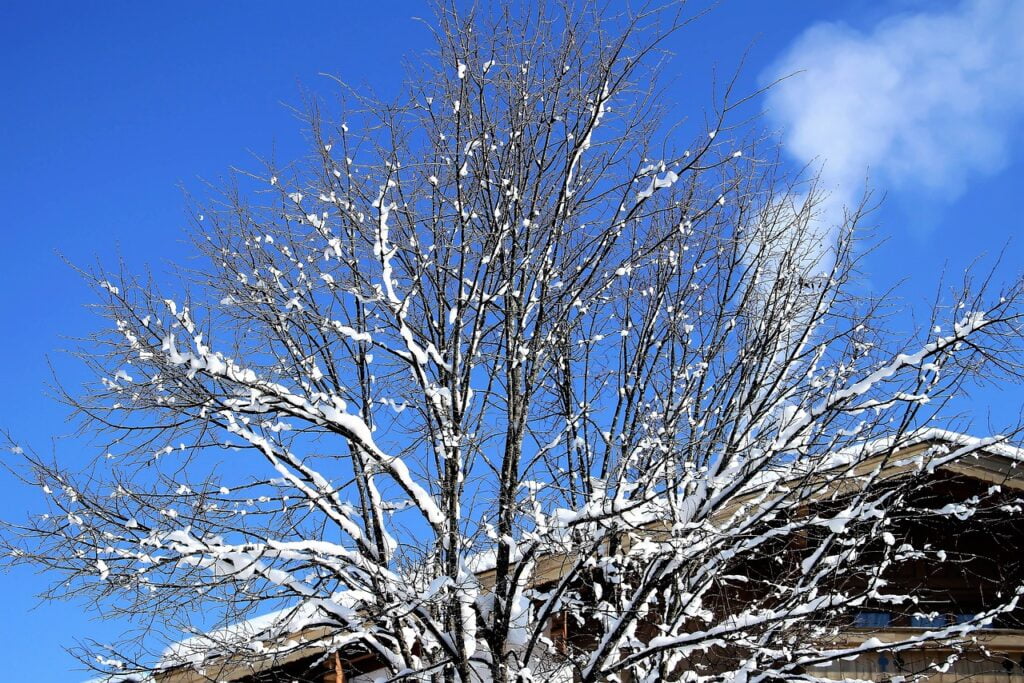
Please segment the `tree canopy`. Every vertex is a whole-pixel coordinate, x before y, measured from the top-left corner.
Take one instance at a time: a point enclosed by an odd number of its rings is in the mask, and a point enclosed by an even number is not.
[[[883,591],[891,567],[936,552],[896,541],[889,524],[938,512],[915,507],[933,469],[1001,442],[1011,434],[927,449],[906,463],[899,454],[966,384],[979,378],[1020,376],[1021,288],[971,279],[941,301],[915,339],[886,332],[887,300],[858,293],[862,205],[829,225],[814,178],[782,169],[772,139],[733,115],[746,99],[726,84],[696,130],[659,90],[665,36],[688,28],[685,15],[667,7],[608,16],[604,6],[537,5],[463,13],[442,5],[435,16],[436,52],[414,65],[405,95],[382,102],[338,82],[338,101],[304,108],[310,154],[285,165],[272,160],[207,193],[192,209],[197,264],[182,264],[177,279],[159,281],[120,270],[89,272],[106,326],[79,351],[96,382],[64,394],[98,452],[87,472],[29,454],[32,480],[50,495],[48,513],[7,527],[6,554],[54,572],[55,595],[94,596],[108,613],[173,635],[279,609],[242,643],[221,630],[157,656],[147,637],[87,652],[113,675],[195,663],[217,681],[214,656],[298,647],[289,634],[308,632],[325,653],[355,648],[377,657],[390,678],[526,681],[571,670],[583,682],[630,674],[634,680],[815,680],[813,667],[878,645],[840,648],[830,640],[861,608],[881,601],[914,613],[916,593]],[[925,640],[955,642],[1014,608],[1022,587],[1010,583],[1000,597],[964,622],[935,629]],[[578,648],[553,641],[551,623],[567,618],[590,639]],[[794,562],[743,580],[742,573],[770,561],[800,538]],[[897,463],[909,473],[896,480],[884,475]],[[724,599],[744,580],[743,600]],[[997,490],[972,506],[996,505]]]

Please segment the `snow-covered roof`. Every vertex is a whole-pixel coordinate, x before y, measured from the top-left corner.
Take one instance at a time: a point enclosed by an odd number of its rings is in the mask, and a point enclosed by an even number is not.
[[[330,603],[334,614],[348,606],[344,593],[327,600],[314,600],[253,617],[204,633],[199,633],[172,644],[166,648],[156,668],[172,676],[168,681],[191,680],[185,672],[206,670],[208,676],[210,667],[217,667],[216,680],[235,680],[263,670],[312,656],[320,655],[344,645],[352,639],[336,629],[323,626],[324,613],[320,610],[324,603]]]
[[[1024,448],[1018,447],[1008,443],[1004,437],[998,436],[984,439],[953,431],[936,428],[923,428],[912,433],[912,443],[945,442],[960,447],[976,447],[985,452],[1003,457],[1019,462],[1024,463]]]
[[[998,456],[1010,460],[1013,464],[1024,463],[1024,449],[1008,443],[1006,437],[996,436],[981,438],[958,432],[936,428],[923,428],[894,437],[883,437],[845,448],[828,455],[808,460],[805,469],[791,464],[765,470],[754,477],[745,485],[741,495],[751,494],[772,484],[787,480],[796,480],[808,474],[823,474],[865,461],[890,452],[894,455],[920,451],[925,446],[944,445],[969,457],[975,458],[982,454]],[[947,458],[938,458],[936,463],[930,465],[929,469],[943,468],[962,459],[958,455]],[[899,460],[895,460],[893,466],[903,463]]]
[[[103,677],[90,679],[84,683],[152,683],[154,679],[151,674],[145,673],[137,673],[133,674],[116,675],[111,677]]]
[[[895,448],[897,452],[906,450],[924,445],[941,443],[958,448],[968,449],[1004,457],[1024,463],[1024,449],[1009,444],[1005,437],[998,435],[986,438],[981,438],[954,431],[931,427],[916,430],[897,437],[883,437],[838,451],[834,456],[837,465],[845,464],[855,457],[862,458],[880,454]]]

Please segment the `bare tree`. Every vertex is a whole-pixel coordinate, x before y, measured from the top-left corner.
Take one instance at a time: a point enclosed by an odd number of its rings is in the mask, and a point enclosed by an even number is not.
[[[434,23],[437,52],[414,69],[406,97],[383,103],[339,84],[345,115],[329,123],[314,102],[306,111],[312,153],[306,159],[242,174],[194,212],[195,243],[206,265],[183,269],[170,291],[126,273],[91,273],[109,326],[81,348],[96,385],[64,394],[100,454],[88,472],[76,472],[30,454],[31,480],[49,493],[49,513],[8,528],[8,557],[46,567],[59,578],[51,595],[96,597],[108,615],[179,634],[279,608],[252,633],[226,630],[172,649],[158,664],[143,638],[98,653],[99,668],[118,674],[196,662],[217,681],[213,655],[243,656],[293,648],[368,653],[394,679],[526,681],[570,670],[579,679],[815,679],[813,667],[880,647],[875,643],[836,647],[833,637],[859,608],[883,600],[913,614],[921,591],[884,592],[891,567],[938,553],[892,538],[894,520],[950,515],[921,503],[933,469],[1000,442],[1003,436],[900,456],[902,449],[974,378],[1018,377],[1022,290],[966,281],[915,340],[886,334],[886,303],[855,295],[862,207],[853,207],[840,225],[823,225],[819,188],[778,168],[772,145],[734,117],[744,99],[725,87],[694,137],[657,90],[662,41],[688,23],[673,8],[602,17],[602,8],[536,7],[466,15],[442,7]],[[1014,608],[1022,587],[1006,576],[1006,587],[972,617],[886,646],[895,652],[927,641],[958,642]],[[992,490],[970,509],[993,508],[1000,493]],[[575,635],[558,639],[555,623]]]

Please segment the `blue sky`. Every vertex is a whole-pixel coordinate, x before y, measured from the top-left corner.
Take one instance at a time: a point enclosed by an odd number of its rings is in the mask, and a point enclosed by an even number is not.
[[[0,357],[6,359],[0,426],[41,452],[77,463],[89,453],[82,440],[51,438],[69,432],[65,410],[47,396],[51,364],[70,386],[82,375],[77,363],[58,351],[98,325],[88,309],[89,291],[60,255],[79,265],[115,265],[120,257],[135,270],[188,259],[182,187],[201,192],[200,177],[216,181],[232,165],[246,166],[253,153],[287,159],[303,152],[299,124],[285,105],[299,103],[302,88],[330,93],[323,71],[392,95],[403,79],[402,56],[427,47],[430,34],[413,16],[430,16],[420,2],[203,3],[197,0],[162,4],[129,3],[6,2],[0,10],[0,50],[5,68],[4,98],[0,111],[0,225],[6,249],[0,276]],[[1024,252],[1020,200],[1024,195],[1024,140],[1018,131],[1024,118],[1024,49],[1015,45],[1024,25],[1024,2],[848,2],[724,0],[716,10],[673,41],[675,81],[667,94],[698,119],[708,100],[712,67],[731,73],[746,48],[750,48],[740,85],[749,89],[781,73],[801,71],[760,101],[766,125],[787,134],[787,159],[795,165],[824,163],[823,180],[831,188],[834,207],[858,196],[866,176],[886,202],[869,220],[882,244],[869,256],[864,287],[881,291],[899,282],[894,303],[903,313],[890,323],[903,328],[927,313],[940,270],[955,275],[978,256],[991,258],[1005,247],[1003,280],[1020,272]],[[84,637],[111,638],[123,625],[100,622],[86,605],[40,604],[33,597],[48,581],[25,570],[0,575],[6,616],[0,622],[5,677],[42,682],[77,680],[76,662],[61,649]],[[1024,400],[1024,389],[1013,387],[978,391],[969,404],[981,432],[1013,420]],[[41,505],[38,494],[1,477],[2,518],[16,518]]]

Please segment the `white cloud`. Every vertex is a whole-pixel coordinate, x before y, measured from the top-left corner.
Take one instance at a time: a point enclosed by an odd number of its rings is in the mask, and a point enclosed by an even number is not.
[[[857,200],[869,176],[872,187],[888,190],[927,191],[954,199],[971,180],[998,172],[1006,165],[1015,128],[1024,111],[1024,2],[1017,0],[976,0],[950,6],[943,10],[895,15],[862,32],[842,24],[819,23],[806,30],[765,76],[766,80],[801,71],[770,90],[767,99],[768,116],[784,131],[786,152],[802,163],[822,163],[822,178],[835,206]]]

